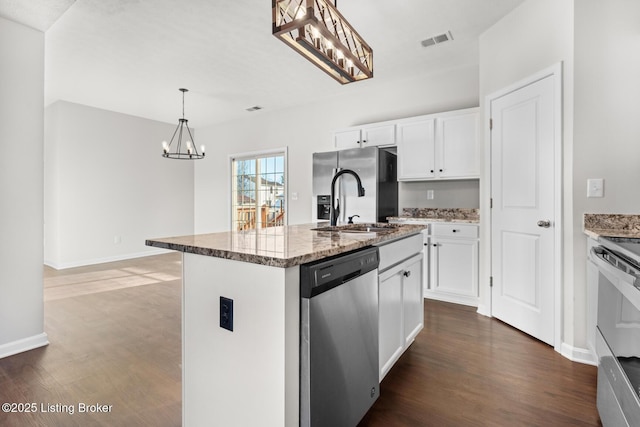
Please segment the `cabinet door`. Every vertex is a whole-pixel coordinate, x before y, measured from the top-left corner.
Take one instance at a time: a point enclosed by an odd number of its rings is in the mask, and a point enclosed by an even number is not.
[[[361,139],[360,129],[347,129],[343,130],[334,132],[334,144],[337,149],[359,148]]]
[[[478,241],[467,239],[452,239],[431,237],[430,252],[430,260],[431,278],[429,291],[461,298],[459,302],[477,305],[478,289]]]
[[[372,146],[389,145],[395,144],[395,124],[386,124],[384,125],[371,125],[363,127],[361,131],[362,141],[361,143],[362,147]]]
[[[418,333],[423,329],[424,321],[424,308],[423,283],[423,256],[421,254],[408,260],[403,269],[403,295],[404,343],[405,347],[411,344]]]
[[[402,321],[403,323],[402,302],[402,269],[397,268],[393,268],[383,273],[379,276],[379,359],[380,379],[381,381],[402,353],[404,344]]]
[[[398,180],[414,180],[427,179],[435,177],[435,160],[434,156],[435,148],[435,118],[412,122],[403,123],[397,124]]]
[[[436,156],[437,160],[436,173],[438,178],[479,178],[479,162],[478,125],[478,112],[472,112],[465,114],[448,116],[437,119]]]

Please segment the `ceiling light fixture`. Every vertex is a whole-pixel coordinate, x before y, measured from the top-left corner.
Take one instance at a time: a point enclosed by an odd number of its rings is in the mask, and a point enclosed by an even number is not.
[[[203,144],[201,147],[201,154],[195,146],[194,139],[188,125],[188,120],[184,118],[184,95],[189,89],[181,88],[178,90],[182,92],[182,118],[178,119],[179,121],[178,125],[169,143],[166,141],[162,141],[163,151],[163,157],[173,159],[183,159],[187,160],[204,158],[205,154],[205,148]],[[189,139],[185,140],[184,148],[182,143],[184,127],[186,129]],[[175,146],[173,144],[177,134],[177,140]],[[171,151],[172,146],[174,147],[175,151]]]
[[[373,51],[369,46],[337,10],[337,0],[273,0],[272,14],[273,22],[272,34],[277,37],[339,82],[343,84],[373,78]]]

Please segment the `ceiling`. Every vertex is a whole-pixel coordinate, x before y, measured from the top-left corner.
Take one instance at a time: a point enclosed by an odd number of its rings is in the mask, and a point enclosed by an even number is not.
[[[392,84],[394,80],[478,63],[478,36],[524,0],[339,0],[338,9],[374,50],[374,79],[342,86],[271,34],[271,0],[0,0],[0,16],[16,21],[45,32],[45,101],[47,105],[58,99],[171,123],[181,116],[181,86],[189,89],[185,99],[185,115],[193,127],[197,128],[265,112],[302,105],[323,98],[346,94],[358,95],[378,85]],[[420,40],[451,30],[453,41],[427,48],[421,47]],[[257,104],[264,109],[250,113],[245,110]]]

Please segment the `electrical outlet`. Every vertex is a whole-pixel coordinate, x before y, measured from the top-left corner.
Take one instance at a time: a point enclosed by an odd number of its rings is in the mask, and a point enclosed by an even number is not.
[[[429,200],[433,200],[434,198],[434,190],[427,190],[427,199]]]
[[[220,298],[220,327],[228,330],[233,332],[233,300],[222,296]]]

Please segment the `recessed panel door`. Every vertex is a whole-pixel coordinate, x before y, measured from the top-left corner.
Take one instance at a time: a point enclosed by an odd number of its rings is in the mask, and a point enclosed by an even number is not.
[[[492,315],[517,328],[549,344],[554,345],[555,323],[555,263],[558,256],[555,251],[555,219],[556,182],[561,178],[555,176],[555,160],[556,126],[562,126],[556,122],[555,76],[548,76],[490,101],[490,106],[493,125],[491,133],[491,181],[493,205],[491,222],[492,226]]]

